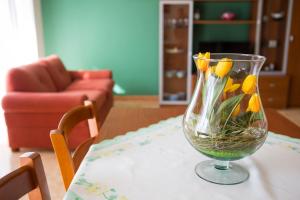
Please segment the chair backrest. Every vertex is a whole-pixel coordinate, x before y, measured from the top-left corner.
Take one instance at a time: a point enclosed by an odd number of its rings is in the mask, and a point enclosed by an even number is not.
[[[59,164],[64,184],[66,190],[69,186],[81,162],[88,150],[90,145],[93,143],[94,139],[99,133],[98,121],[96,113],[94,107],[93,102],[89,101],[85,101],[85,105],[80,106],[76,107],[65,113],[60,121],[57,129],[50,132],[51,141]],[[88,120],[89,129],[91,138],[85,141],[78,146],[72,156],[70,149],[68,147],[68,138],[69,134],[74,127],[74,126],[84,120]]]
[[[30,200],[35,200],[39,199],[46,200],[51,200],[50,195],[43,166],[41,158],[39,154],[33,152],[29,152],[20,156],[20,168],[19,168],[8,174],[0,179],[0,198],[8,200],[13,199],[18,199],[28,193]]]

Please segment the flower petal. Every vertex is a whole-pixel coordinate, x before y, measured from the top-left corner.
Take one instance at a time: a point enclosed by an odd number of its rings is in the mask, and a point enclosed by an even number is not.
[[[196,62],[196,65],[198,69],[202,71],[206,71],[208,68],[209,61],[210,57],[210,53],[208,52],[204,53],[206,54],[199,53],[198,56],[198,58]]]
[[[228,74],[232,67],[232,59],[226,58],[222,58],[218,63],[216,67],[215,74],[221,78],[222,78]]]
[[[231,87],[233,83],[233,79],[229,77],[226,83],[224,90],[224,92],[227,92]]]
[[[240,86],[240,84],[233,84],[228,90],[228,92],[233,92],[237,90]]]
[[[253,94],[255,92],[256,86],[256,76],[254,75],[248,75],[245,79],[242,86],[242,91],[246,94]]]
[[[256,113],[260,111],[260,101],[259,97],[257,93],[254,93],[251,97],[249,101],[247,111],[255,112]]]

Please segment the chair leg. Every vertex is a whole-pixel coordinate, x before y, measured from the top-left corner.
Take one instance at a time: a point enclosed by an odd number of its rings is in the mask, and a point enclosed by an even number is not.
[[[14,152],[19,152],[20,150],[20,148],[16,148],[18,147],[14,148],[12,146],[11,151]]]

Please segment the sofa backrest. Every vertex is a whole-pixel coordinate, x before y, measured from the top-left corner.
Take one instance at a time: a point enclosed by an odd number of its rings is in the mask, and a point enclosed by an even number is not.
[[[53,92],[57,91],[57,90],[49,74],[46,69],[46,65],[44,62],[38,61],[21,67],[15,68],[13,68],[8,72],[7,77],[7,82],[6,86],[8,92],[16,91],[27,92]]]
[[[68,72],[64,66],[64,65],[60,59],[57,55],[53,55],[49,56],[44,59],[43,59],[46,63],[47,61],[46,69],[51,77],[58,91],[61,91],[65,89],[72,81],[70,73]]]

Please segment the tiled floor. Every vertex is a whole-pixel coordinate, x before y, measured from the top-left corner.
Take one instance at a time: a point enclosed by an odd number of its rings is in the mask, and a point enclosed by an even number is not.
[[[291,121],[300,126],[300,108],[295,108],[293,109],[289,109],[279,110],[280,113]]]
[[[7,136],[6,129],[2,113],[1,112],[0,121],[0,129],[1,127],[0,136],[0,146],[1,150],[0,157],[0,177],[7,173],[12,169],[15,169],[18,165],[18,156],[27,151],[35,151],[41,154],[44,165],[48,183],[52,199],[56,200],[62,199],[64,193],[64,189],[62,181],[60,175],[59,169],[54,156],[53,152],[36,149],[23,149],[19,152],[15,153],[11,152],[9,147],[7,145]],[[118,109],[118,107],[159,107],[157,101],[157,97],[148,97],[144,98],[134,97],[129,98],[127,97],[115,97],[115,107],[112,109]],[[292,121],[300,126],[300,109],[288,109],[286,110],[281,110],[280,113],[281,113]]]

